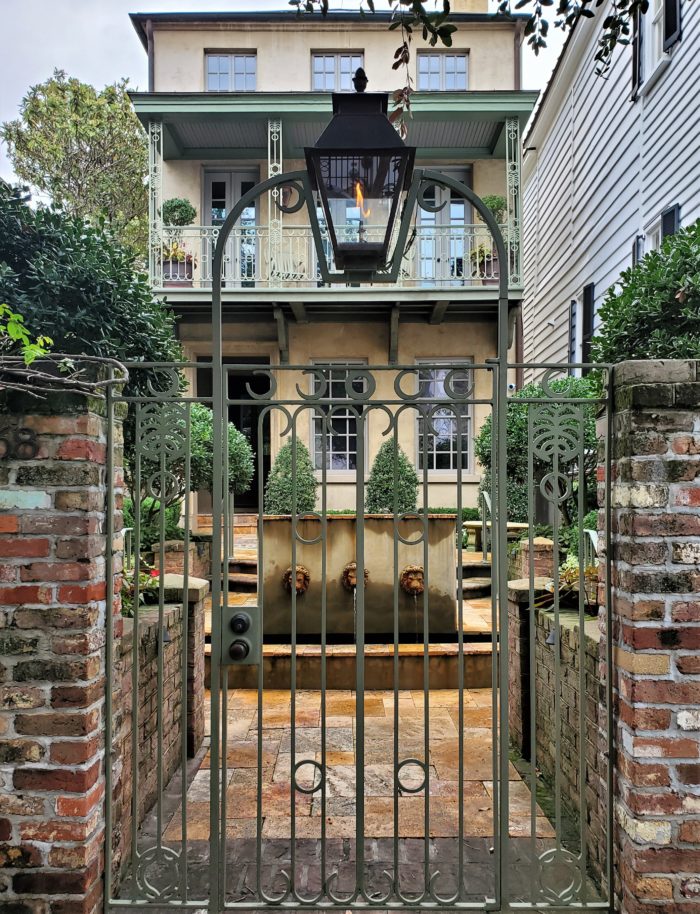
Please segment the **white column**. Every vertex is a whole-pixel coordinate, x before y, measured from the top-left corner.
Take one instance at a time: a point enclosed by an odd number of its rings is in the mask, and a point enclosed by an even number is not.
[[[162,218],[162,203],[163,157],[162,122],[150,122],[148,129],[149,151],[149,274],[151,281],[155,288],[162,288],[163,283],[162,266],[163,227]]]
[[[275,263],[278,270],[280,269],[280,254],[282,246],[282,213],[278,206],[281,201],[282,188],[278,187],[268,192],[268,269],[270,278],[272,264]],[[282,173],[283,167],[282,139],[282,122],[280,118],[268,120],[268,178],[276,177]]]
[[[509,254],[509,286],[522,286],[521,241],[521,148],[519,119],[515,117],[508,117],[505,122],[506,136],[507,202],[507,232],[506,243]]]

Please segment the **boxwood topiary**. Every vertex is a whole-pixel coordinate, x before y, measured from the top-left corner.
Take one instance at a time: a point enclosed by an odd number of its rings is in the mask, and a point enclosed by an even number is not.
[[[417,506],[417,494],[419,482],[415,469],[395,439],[391,438],[382,444],[374,460],[367,485],[365,503],[367,513],[371,514],[416,512]]]
[[[315,511],[317,482],[309,451],[303,443],[297,440],[293,448],[291,440],[283,445],[276,458],[268,478],[265,488],[264,507],[265,513],[275,515],[285,515],[309,513]],[[293,459],[295,455],[296,463],[293,473]]]

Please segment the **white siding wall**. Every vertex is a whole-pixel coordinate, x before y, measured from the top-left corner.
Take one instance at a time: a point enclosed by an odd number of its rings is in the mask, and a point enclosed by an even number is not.
[[[524,235],[525,293],[523,305],[525,357],[527,361],[567,361],[570,301],[579,298],[584,284],[595,283],[596,306],[623,269],[631,265],[633,240],[668,207],[679,203],[682,226],[700,219],[700,94],[697,83],[700,60],[700,4],[695,0],[682,0],[682,40],[673,48],[671,63],[646,95],[631,102],[632,48],[618,48],[612,68],[605,81],[594,74],[593,56],[606,8],[598,9],[594,20],[584,20],[571,38],[537,121],[525,140],[524,179]]]

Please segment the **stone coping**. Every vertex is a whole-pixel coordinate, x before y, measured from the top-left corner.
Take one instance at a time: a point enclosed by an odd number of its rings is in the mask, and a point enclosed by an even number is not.
[[[428,519],[442,519],[455,521],[457,514],[430,514],[426,515],[416,512],[407,512],[407,516],[399,515],[396,516],[398,521],[407,521],[420,520],[427,516]],[[358,515],[354,514],[327,514],[325,519],[329,521],[351,520],[355,521]],[[293,515],[263,515],[263,520],[277,522],[277,521],[288,522],[292,520]],[[363,514],[364,519],[379,519],[394,520],[394,514]],[[297,515],[297,521],[311,520],[319,522],[322,518],[315,514]]]
[[[530,578],[521,578],[508,581],[508,599],[512,602],[519,604],[523,604],[529,602],[530,596]],[[536,576],[534,579],[534,592],[536,597],[548,593],[547,584],[551,583],[551,578],[543,576]]]
[[[166,573],[163,578],[164,586],[164,600],[169,603],[175,603],[183,600],[184,594],[184,584],[185,580],[184,575],[175,573]],[[208,592],[210,586],[207,580],[189,575],[188,580],[187,603],[193,603],[202,601]]]
[[[146,604],[138,608],[138,621],[139,635],[142,639],[150,633],[156,637],[159,623],[159,605]],[[121,639],[121,648],[123,652],[131,651],[135,617],[124,617]],[[182,604],[169,604],[163,606],[163,626],[168,627],[177,620],[178,615],[182,613]]]

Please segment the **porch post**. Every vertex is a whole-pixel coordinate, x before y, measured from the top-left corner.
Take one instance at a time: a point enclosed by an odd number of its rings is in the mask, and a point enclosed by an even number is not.
[[[506,241],[509,258],[509,287],[517,287],[522,285],[521,245],[521,148],[519,119],[515,117],[508,117],[505,122],[506,140],[506,186],[507,216]]]
[[[279,261],[282,237],[282,213],[278,206],[281,201],[282,189],[278,186],[268,192],[268,279],[271,275],[271,266],[274,261]],[[268,178],[276,177],[282,173],[283,169],[282,124],[281,118],[268,119]]]
[[[159,288],[163,287],[162,255],[163,233],[162,210],[162,183],[163,161],[162,122],[150,122],[148,126],[149,158],[149,274],[154,287]]]

